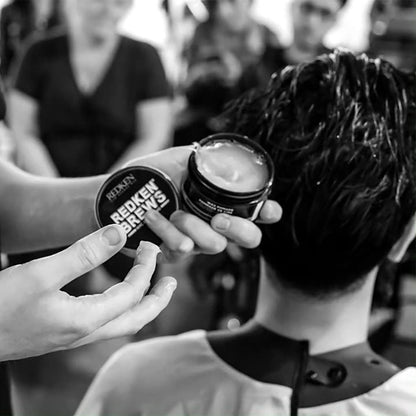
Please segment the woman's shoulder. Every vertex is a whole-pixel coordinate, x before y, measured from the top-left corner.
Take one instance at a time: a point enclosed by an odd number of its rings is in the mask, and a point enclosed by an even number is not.
[[[61,53],[65,50],[65,46],[67,45],[67,36],[65,30],[62,28],[57,28],[41,34],[36,34],[32,36],[29,40],[27,44],[27,48],[40,54]]]

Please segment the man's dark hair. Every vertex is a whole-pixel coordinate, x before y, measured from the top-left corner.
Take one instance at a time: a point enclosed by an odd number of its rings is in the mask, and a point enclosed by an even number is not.
[[[370,59],[364,55],[357,57],[345,51],[336,51],[332,54],[319,57],[314,62],[286,68],[279,76],[275,75],[265,91],[253,91],[236,101],[226,113],[229,124],[228,130],[247,135],[262,144],[274,161],[276,172],[272,195],[283,207],[283,218],[278,224],[264,227],[262,250],[267,262],[274,268],[281,282],[306,294],[316,296],[336,294],[352,287],[362,281],[362,277],[382,261],[399,238],[416,210],[416,122],[415,77],[401,72],[382,59]]]

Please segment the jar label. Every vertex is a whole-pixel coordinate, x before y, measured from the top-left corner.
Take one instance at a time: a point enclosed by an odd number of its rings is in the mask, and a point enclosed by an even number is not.
[[[181,194],[183,203],[189,212],[209,222],[215,215],[220,214],[236,215],[237,216],[254,221],[258,216],[261,209],[269,193],[267,192],[259,199],[253,201],[240,204],[236,203],[232,206],[228,206],[224,204],[220,204],[209,197],[199,190],[188,178],[184,183]]]
[[[163,173],[155,169],[146,167],[132,167],[117,172],[106,181],[100,190],[96,202],[96,217],[100,226],[112,224],[118,224],[124,229],[127,235],[127,242],[125,248],[135,250],[142,240],[150,241],[156,244],[161,244],[161,239],[148,228],[144,221],[146,213],[150,210],[156,210],[169,219],[171,214],[179,208],[179,200],[177,191],[171,180]]]

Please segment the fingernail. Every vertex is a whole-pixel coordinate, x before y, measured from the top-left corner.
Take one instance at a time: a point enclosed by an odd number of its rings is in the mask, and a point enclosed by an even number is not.
[[[228,216],[224,215],[219,215],[213,219],[213,224],[214,228],[220,231],[226,231],[229,229],[230,225],[230,219]]]
[[[150,242],[146,241],[142,240],[144,241],[141,241],[136,251],[136,255],[139,255],[143,250],[148,249],[155,251],[156,251],[159,253],[161,252],[160,248],[156,245]]]
[[[280,220],[282,216],[282,209],[280,206],[276,206],[268,205],[264,204],[261,214],[261,218],[266,221],[271,222],[276,222]]]
[[[175,279],[171,279],[173,280],[166,286],[166,290],[171,293],[172,293],[176,290],[177,286],[177,281]]]
[[[160,298],[161,298],[167,295],[171,295],[176,289],[177,285],[176,279],[172,277],[165,277],[162,281],[158,282],[153,290],[153,294]]]
[[[145,221],[152,222],[154,222],[158,220],[160,215],[157,211],[153,210],[149,210],[145,215]]]
[[[115,246],[121,243],[122,241],[122,237],[118,228],[119,227],[109,227],[105,229],[101,236],[104,242],[110,246]]]
[[[270,212],[267,219],[270,221],[274,221],[275,222],[279,221],[282,217],[282,210],[275,210],[272,212]]]
[[[183,253],[188,253],[192,251],[194,247],[194,244],[192,240],[187,238],[179,245],[179,251]]]

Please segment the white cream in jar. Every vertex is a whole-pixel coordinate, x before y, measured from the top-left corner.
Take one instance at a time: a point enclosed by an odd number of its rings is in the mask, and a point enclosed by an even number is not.
[[[181,199],[186,210],[209,222],[213,216],[222,213],[252,220],[257,218],[263,204],[271,191],[274,174],[274,166],[270,157],[264,149],[258,144],[244,136],[230,133],[219,133],[204,139],[197,143],[188,161],[188,175],[181,187]]]
[[[239,193],[253,192],[261,190],[265,185],[269,178],[269,170],[264,156],[258,153],[254,150],[242,144],[230,141],[218,141],[204,146],[199,146],[195,154],[196,164],[199,172],[210,182],[220,188],[226,190]]]

